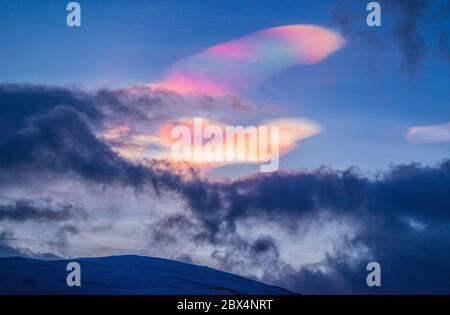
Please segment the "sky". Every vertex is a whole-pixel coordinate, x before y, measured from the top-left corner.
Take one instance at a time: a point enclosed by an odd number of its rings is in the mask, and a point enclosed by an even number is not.
[[[2,250],[34,256],[49,255],[68,257],[133,253],[177,259],[206,265],[272,283],[303,293],[449,293],[449,285],[441,281],[449,272],[450,255],[441,251],[450,242],[450,168],[448,160],[450,149],[450,1],[381,0],[382,27],[369,27],[366,23],[367,1],[199,1],[145,1],[97,0],[81,1],[81,27],[66,26],[66,1],[0,1],[0,222],[0,245]],[[245,125],[278,124],[281,131],[279,171],[261,174],[256,163],[174,165],[169,157],[171,142],[167,129],[199,116],[210,125]],[[381,261],[386,267],[386,286],[371,292],[363,282],[367,260]],[[416,272],[422,268],[435,270],[426,279]]]
[[[65,3],[48,1],[31,3],[20,1],[1,1],[0,32],[3,48],[0,53],[0,82],[35,83],[79,86],[89,89],[101,87],[124,87],[158,81],[169,67],[178,60],[214,45],[244,36],[269,27],[303,23],[313,23],[334,29],[351,38],[343,48],[319,64],[292,67],[249,91],[254,102],[265,109],[281,105],[287,114],[308,118],[324,126],[324,132],[301,144],[302,148],[288,155],[281,164],[289,168],[328,165],[341,169],[354,165],[373,171],[384,169],[391,163],[418,161],[432,165],[447,155],[449,148],[448,143],[420,145],[408,142],[405,135],[410,127],[448,123],[449,105],[448,52],[439,51],[437,30],[429,30],[430,25],[419,20],[408,31],[412,46],[417,42],[419,52],[408,56],[399,36],[390,34],[391,24],[414,23],[407,15],[411,9],[387,4],[383,11],[383,26],[378,30],[365,25],[366,12],[364,0],[350,5],[341,3],[331,4],[327,1],[296,1],[268,2],[262,5],[255,1],[229,1],[212,3],[207,1],[136,1],[132,3],[117,1],[92,1],[80,2],[83,9],[82,27],[77,29],[67,27],[65,19]],[[351,19],[350,26],[342,26],[344,19]],[[448,28],[448,20],[443,19],[441,28]]]

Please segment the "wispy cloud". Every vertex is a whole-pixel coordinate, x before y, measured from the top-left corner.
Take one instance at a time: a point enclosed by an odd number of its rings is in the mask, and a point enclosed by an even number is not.
[[[272,76],[294,65],[318,63],[343,46],[345,41],[339,34],[329,29],[314,25],[288,25],[266,29],[225,43],[211,47],[199,53],[180,60],[173,65],[166,73],[163,80],[149,86],[175,91],[182,94],[204,94],[216,96],[231,94],[238,94],[246,89],[266,80]]]
[[[410,127],[407,134],[407,138],[409,142],[418,144],[429,143],[435,143],[450,142],[450,122],[444,124],[438,125],[434,125],[418,126]]]

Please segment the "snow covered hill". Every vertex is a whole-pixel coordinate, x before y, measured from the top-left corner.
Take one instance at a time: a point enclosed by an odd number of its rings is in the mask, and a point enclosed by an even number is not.
[[[208,267],[200,266],[159,258],[136,256],[113,256],[97,258],[84,258],[68,260],[41,260],[15,257],[5,258],[0,258],[0,294],[160,294],[164,295],[189,294],[262,294],[267,295],[294,294],[289,291],[279,287],[271,286],[252,280],[232,274],[219,271]],[[67,274],[66,267],[69,261],[77,261],[81,267],[81,287],[67,287],[66,280]]]

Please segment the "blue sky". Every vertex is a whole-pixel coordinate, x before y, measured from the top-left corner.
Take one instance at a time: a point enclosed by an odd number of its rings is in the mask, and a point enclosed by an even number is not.
[[[81,0],[81,28],[69,28],[66,24],[66,1],[0,1],[0,257],[4,252],[43,258],[48,253],[62,258],[135,254],[168,258],[209,266],[306,293],[449,293],[450,254],[442,249],[450,245],[450,128],[449,1],[382,0],[382,27],[370,29],[366,24],[366,1],[246,1],[119,1]],[[297,147],[281,157],[279,172],[260,174],[257,166],[231,165],[196,174],[163,160],[147,159],[147,145],[152,149],[166,122],[199,114],[228,122],[255,124],[280,118],[304,118],[322,127],[322,132],[299,140]],[[240,73],[245,78],[263,74],[261,80],[230,99],[223,95],[189,96],[178,90],[160,92],[155,85],[170,82],[172,73],[189,75],[193,68],[207,64],[217,65],[217,71]],[[259,67],[267,52],[288,69],[275,75],[264,77],[273,69],[244,73],[241,68],[242,48],[254,43],[268,49],[257,50],[256,63]],[[373,290],[364,283],[367,261],[381,262],[384,287]],[[332,53],[317,59],[315,47],[294,46],[310,39],[319,46],[327,41],[340,44],[341,35],[346,45],[332,45]],[[230,70],[220,65],[223,60],[211,53],[211,46],[232,60]],[[143,146],[144,152],[137,161],[125,153],[140,153]],[[321,27],[287,27],[295,24],[314,24]]]
[[[327,1],[236,1],[169,1],[80,1],[82,9],[82,28],[69,28],[65,23],[65,2],[43,1],[1,1],[0,8],[0,82],[33,83],[56,85],[75,85],[90,89],[101,87],[124,87],[159,80],[164,72],[173,62],[209,47],[265,28],[290,24],[311,23],[332,28],[342,33],[348,42],[344,48],[319,64],[293,67],[250,91],[252,99],[263,106],[282,105],[288,114],[309,118],[324,126],[324,132],[301,143],[300,148],[283,157],[282,166],[289,168],[316,167],[323,164],[338,168],[356,165],[366,170],[384,169],[391,163],[418,161],[431,165],[448,156],[449,143],[427,144],[410,144],[405,137],[408,127],[419,125],[440,124],[449,121],[450,112],[449,65],[434,48],[433,31],[427,23],[418,24],[417,30],[428,48],[420,59],[420,65],[412,71],[402,66],[402,51],[390,33],[390,27],[403,13],[388,6],[382,7],[383,26],[379,29],[365,26],[366,11],[364,1],[356,2],[345,10],[353,24],[350,29],[342,29],[336,19],[337,5]],[[363,32],[364,36],[356,36],[352,29]]]

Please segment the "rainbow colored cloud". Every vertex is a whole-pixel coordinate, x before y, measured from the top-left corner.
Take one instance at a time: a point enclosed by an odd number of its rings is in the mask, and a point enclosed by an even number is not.
[[[110,144],[113,150],[124,158],[137,162],[147,159],[157,158],[167,160],[173,160],[171,156],[171,149],[175,142],[181,142],[172,136],[172,131],[175,126],[186,126],[193,135],[183,142],[183,146],[192,146],[192,151],[196,150],[195,146],[200,146],[200,151],[205,142],[212,142],[203,138],[204,129],[198,130],[198,135],[203,141],[199,144],[193,143],[193,139],[196,133],[194,126],[194,117],[183,117],[175,120],[170,120],[162,123],[158,131],[150,133],[146,132],[138,132],[134,130],[128,125],[118,125],[106,130],[98,136],[103,140]],[[321,128],[318,124],[304,119],[292,118],[280,118],[259,123],[255,127],[264,126],[277,126],[279,129],[279,137],[273,139],[270,134],[259,134],[257,140],[268,145],[267,150],[270,159],[275,152],[281,156],[294,149],[299,141],[313,136],[321,132]],[[197,160],[193,159],[187,163],[179,164],[180,167],[189,167],[194,166],[200,169],[210,169],[229,164],[242,164],[261,163],[266,161],[260,155],[260,148],[256,146],[252,149],[252,146],[248,145],[243,148],[236,145],[234,141],[231,145],[222,138],[214,144],[221,147],[225,153],[227,151],[235,152],[236,155],[240,154],[246,157],[245,162],[231,162],[221,161],[207,162],[201,158]],[[222,130],[226,128],[224,123],[206,118],[196,117],[201,118],[203,127],[215,126]],[[236,137],[245,133],[243,130],[236,133]]]
[[[182,94],[205,94],[213,96],[221,96],[231,94],[237,94],[253,86],[290,67],[302,64],[306,65],[318,63],[343,46],[345,41],[339,34],[329,29],[314,25],[302,25],[298,24],[269,28],[234,40],[211,47],[199,53],[180,60],[174,64],[166,73],[162,81],[148,85],[154,88],[167,89]]]
[[[143,89],[128,89],[129,94],[145,93],[149,94],[167,91],[193,101],[201,99],[203,95],[211,96],[217,99],[223,99],[222,96],[233,95],[243,96],[246,90],[295,65],[308,65],[318,63],[343,46],[345,42],[342,36],[331,30],[320,26],[297,24],[270,28],[227,42],[210,47],[196,54],[182,59],[173,64],[165,73],[161,81],[149,84]],[[156,127],[150,130],[136,121],[110,126],[98,134],[119,154],[125,158],[138,162],[154,158],[172,161],[171,148],[177,141],[170,136],[174,125],[187,125],[191,131],[193,117],[187,116],[180,110],[179,117],[173,116],[165,121],[161,120]],[[304,119],[291,117],[282,119],[269,119],[262,124],[275,126],[279,132],[279,138],[272,138],[267,134],[258,136],[260,143],[270,143],[269,152],[283,155],[295,148],[298,142],[320,133],[323,128],[317,123]],[[225,151],[248,156],[248,161],[259,163],[263,160],[259,155],[260,151],[249,147],[248,152],[221,140],[217,140],[214,144]],[[205,125],[214,125],[224,130],[225,124],[218,120],[220,116],[216,112],[196,113],[197,118],[202,118]],[[205,170],[232,163],[223,161],[207,162],[200,160],[193,160],[195,166]],[[253,125],[260,127],[262,123]],[[237,134],[238,137],[245,134]]]

